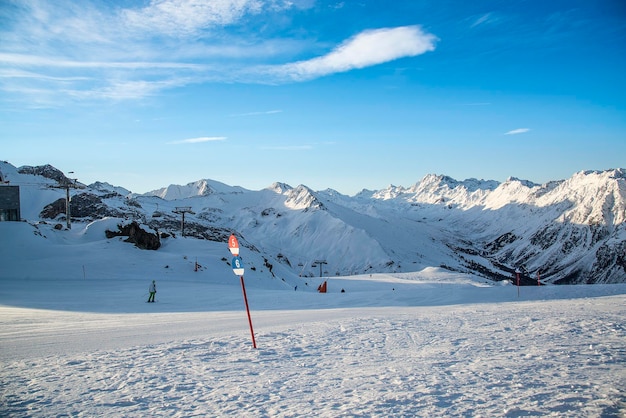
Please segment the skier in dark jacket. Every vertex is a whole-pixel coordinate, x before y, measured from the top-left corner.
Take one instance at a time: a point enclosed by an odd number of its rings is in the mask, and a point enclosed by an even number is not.
[[[149,297],[147,302],[155,302],[156,288],[155,280],[153,280],[149,287]]]

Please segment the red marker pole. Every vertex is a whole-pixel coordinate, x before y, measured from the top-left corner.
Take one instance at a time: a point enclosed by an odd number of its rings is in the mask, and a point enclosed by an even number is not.
[[[233,254],[232,264],[233,272],[240,277],[241,286],[247,314],[253,346],[253,348],[257,348],[248,302],[245,288],[244,279],[244,272],[243,263],[241,257],[239,257],[239,246],[238,241],[234,234],[231,234],[228,244],[231,254]]]
[[[520,283],[520,274],[519,270],[516,270],[516,271],[517,287],[518,299],[520,295],[520,289],[519,291]]]
[[[244,277],[243,274],[240,278],[242,289],[243,296],[247,313],[252,341],[253,345],[253,348],[257,348],[251,317],[247,298],[244,282]]]

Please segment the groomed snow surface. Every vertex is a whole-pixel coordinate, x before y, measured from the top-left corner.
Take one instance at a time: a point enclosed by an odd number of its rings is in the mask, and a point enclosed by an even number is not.
[[[118,239],[107,240],[78,225],[70,231],[54,231],[21,223],[0,222],[0,417],[120,416],[127,417],[339,417],[431,417],[436,416],[515,417],[525,416],[626,417],[626,285],[552,286],[517,287],[432,268],[413,273],[328,278],[328,294],[316,293],[320,278],[272,279],[252,271],[246,273],[245,282],[258,349],[253,348],[239,280],[220,257],[230,258],[227,245],[178,237],[157,251],[141,251]],[[157,280],[157,303],[146,303],[149,282]],[[202,267],[195,271],[196,258]]]

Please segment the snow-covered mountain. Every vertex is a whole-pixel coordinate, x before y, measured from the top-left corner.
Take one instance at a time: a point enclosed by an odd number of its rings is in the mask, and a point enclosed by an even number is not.
[[[196,196],[206,196],[214,194],[242,193],[245,189],[238,187],[234,187],[212,180],[202,179],[183,186],[179,185],[171,185],[167,187],[151,191],[143,195],[146,196],[156,196],[166,200],[178,200]]]
[[[537,275],[543,283],[605,283],[626,282],[626,170],[582,171],[565,180],[554,181],[541,185],[513,178],[502,183],[475,179],[459,181],[446,176],[428,175],[411,187],[391,186],[383,190],[365,190],[354,196],[344,195],[334,190],[314,191],[304,185],[294,187],[277,182],[262,190],[254,191],[204,179],[183,186],[173,185],[141,195],[131,193],[125,189],[100,182],[72,190],[72,222],[90,222],[109,217],[119,218],[124,222],[135,221],[178,239],[182,231],[181,207],[185,212],[184,236],[223,242],[232,231],[241,238],[240,242],[254,252],[272,275],[297,276],[340,275],[374,272],[409,272],[435,266],[482,276],[494,280],[512,279],[517,269],[524,284],[537,283]],[[6,162],[0,162],[2,179],[21,188],[22,218],[32,223],[42,220],[61,222],[65,219],[65,189],[51,187],[72,182],[52,166],[17,168]]]

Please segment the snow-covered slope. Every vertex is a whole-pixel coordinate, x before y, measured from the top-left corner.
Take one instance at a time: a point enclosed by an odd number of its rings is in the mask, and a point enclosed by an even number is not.
[[[330,189],[316,192],[303,185],[292,187],[283,183],[274,183],[264,190],[252,191],[209,180],[201,180],[182,186],[173,185],[142,195],[133,194],[122,188],[99,183],[72,190],[72,216],[74,222],[90,223],[112,216],[122,222],[135,221],[178,239],[182,234],[182,215],[177,208],[185,207],[185,236],[219,242],[232,233],[238,234],[242,245],[252,250],[258,273],[290,281],[294,278],[381,272],[410,272],[434,266],[497,280],[511,279],[517,269],[524,284],[536,283],[538,274],[543,283],[603,283],[626,282],[626,170],[616,169],[604,171],[585,171],[574,174],[570,179],[551,182],[541,185],[513,178],[502,183],[473,179],[458,181],[446,176],[428,175],[411,187],[392,186],[383,190],[362,192],[352,198]],[[54,167],[18,169],[6,162],[0,162],[0,171],[5,180],[21,188],[22,218],[32,223],[42,220],[62,223],[66,212],[53,209],[64,205],[65,189],[49,187],[66,181]]]
[[[50,223],[0,222],[0,417],[102,416],[125,417],[322,417],[353,416],[376,417],[506,417],[539,416],[584,418],[625,416],[626,358],[625,342],[626,284],[583,286],[537,286],[521,288],[435,267],[409,273],[367,274],[325,278],[288,278],[292,284],[269,276],[258,252],[241,248],[247,268],[246,281],[251,320],[247,320],[239,281],[222,258],[229,253],[224,242],[168,237],[158,251],[142,251],[117,238],[103,239],[106,228],[114,228],[119,220],[110,218],[87,223],[76,222],[70,230],[57,231]],[[156,303],[146,303],[149,283],[157,280]],[[314,289],[323,279],[328,281],[328,294],[317,294]]]

